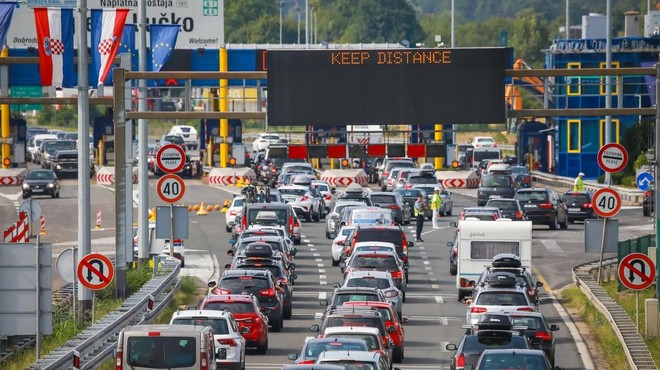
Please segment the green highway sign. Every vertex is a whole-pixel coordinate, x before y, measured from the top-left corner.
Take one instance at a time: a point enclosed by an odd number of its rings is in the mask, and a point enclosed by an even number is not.
[[[10,97],[43,97],[43,90],[41,86],[16,86],[10,88]],[[11,105],[10,108],[11,111],[42,110],[43,109],[43,105],[33,104],[21,104],[17,105]]]

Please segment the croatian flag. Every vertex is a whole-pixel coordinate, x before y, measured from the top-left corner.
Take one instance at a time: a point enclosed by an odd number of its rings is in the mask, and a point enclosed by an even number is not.
[[[41,82],[42,86],[65,87],[74,87],[75,83],[74,72],[73,35],[74,24],[73,9],[57,8],[34,8],[35,21],[37,34],[37,41],[39,57],[39,66]]]
[[[91,58],[94,71],[98,71],[98,81],[97,85],[102,85],[112,66],[114,58],[119,47],[126,18],[129,10],[127,9],[91,9]]]

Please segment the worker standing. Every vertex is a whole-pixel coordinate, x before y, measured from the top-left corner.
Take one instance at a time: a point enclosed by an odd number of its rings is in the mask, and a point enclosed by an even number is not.
[[[420,193],[417,200],[414,204],[414,215],[416,219],[416,241],[423,242],[421,235],[423,227],[424,221],[425,216],[426,206],[423,199],[423,197]]]
[[[433,229],[438,229],[439,227],[438,223],[440,215],[440,209],[442,205],[442,199],[440,195],[441,188],[437,187],[434,189],[434,193],[431,199],[431,204],[430,206],[432,210],[432,225]]]
[[[574,182],[573,190],[576,191],[584,191],[584,183],[583,181],[584,173],[580,172]]]

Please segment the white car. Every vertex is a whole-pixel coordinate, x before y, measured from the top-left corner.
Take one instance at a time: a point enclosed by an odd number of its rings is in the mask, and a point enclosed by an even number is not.
[[[339,202],[335,201],[335,205],[330,213],[326,216],[326,238],[331,239],[337,236],[335,228],[339,223],[339,218],[343,209],[347,207],[365,207],[368,205],[362,201],[347,201]]]
[[[332,266],[338,266],[341,260],[341,256],[345,248],[344,243],[346,239],[352,232],[355,228],[355,226],[343,226],[339,231],[336,236],[333,240],[331,248],[332,260]]]
[[[254,152],[258,152],[262,150],[266,150],[271,144],[275,144],[280,142],[281,138],[278,134],[268,133],[260,133],[255,139],[252,144],[252,149]]]
[[[300,218],[304,218],[309,222],[313,220],[318,222],[320,220],[322,211],[319,199],[312,195],[308,187],[296,185],[289,185],[287,186],[283,186],[278,189],[279,192],[283,201],[289,204]]]
[[[188,149],[193,149],[197,148],[199,144],[198,139],[198,133],[196,129],[192,126],[184,125],[173,125],[169,131],[166,135],[179,136],[183,138],[185,144]]]
[[[326,214],[329,214],[334,208],[336,202],[334,194],[336,193],[336,189],[330,186],[326,181],[314,180],[311,185],[317,187],[319,191],[323,196],[325,200],[326,210]]]
[[[383,293],[387,302],[390,303],[401,319],[402,315],[402,310],[405,297],[404,293],[398,288],[393,280],[389,271],[377,270],[371,271],[353,271],[348,274],[344,280],[343,287],[360,287],[375,288],[381,290]],[[394,255],[396,255],[396,251],[394,251]]]
[[[208,326],[212,328],[216,354],[216,366],[219,368],[243,369],[245,365],[245,358],[246,340],[242,335],[232,313],[225,310],[182,310],[174,313],[171,319],[170,325],[181,325]]]
[[[237,196],[233,198],[233,199],[225,214],[226,231],[231,233],[236,217],[241,215],[243,206],[245,201],[245,197],[241,196]]]
[[[483,147],[497,147],[496,141],[492,137],[484,136],[476,136],[478,137],[474,137],[470,143],[474,148]]]

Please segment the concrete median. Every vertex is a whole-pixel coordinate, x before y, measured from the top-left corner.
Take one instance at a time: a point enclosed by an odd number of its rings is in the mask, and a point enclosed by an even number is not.
[[[445,188],[477,188],[479,185],[479,177],[476,172],[472,171],[436,171],[436,177],[441,183]]]
[[[322,172],[320,178],[324,181],[328,182],[332,186],[345,187],[354,183],[364,186],[368,185],[367,179],[367,175],[365,171],[361,169],[348,169],[346,170],[326,170]]]
[[[250,168],[215,168],[211,169],[208,177],[208,181],[209,185],[221,185],[230,186],[235,185],[238,183],[243,183],[247,180],[256,181],[256,173]]]

